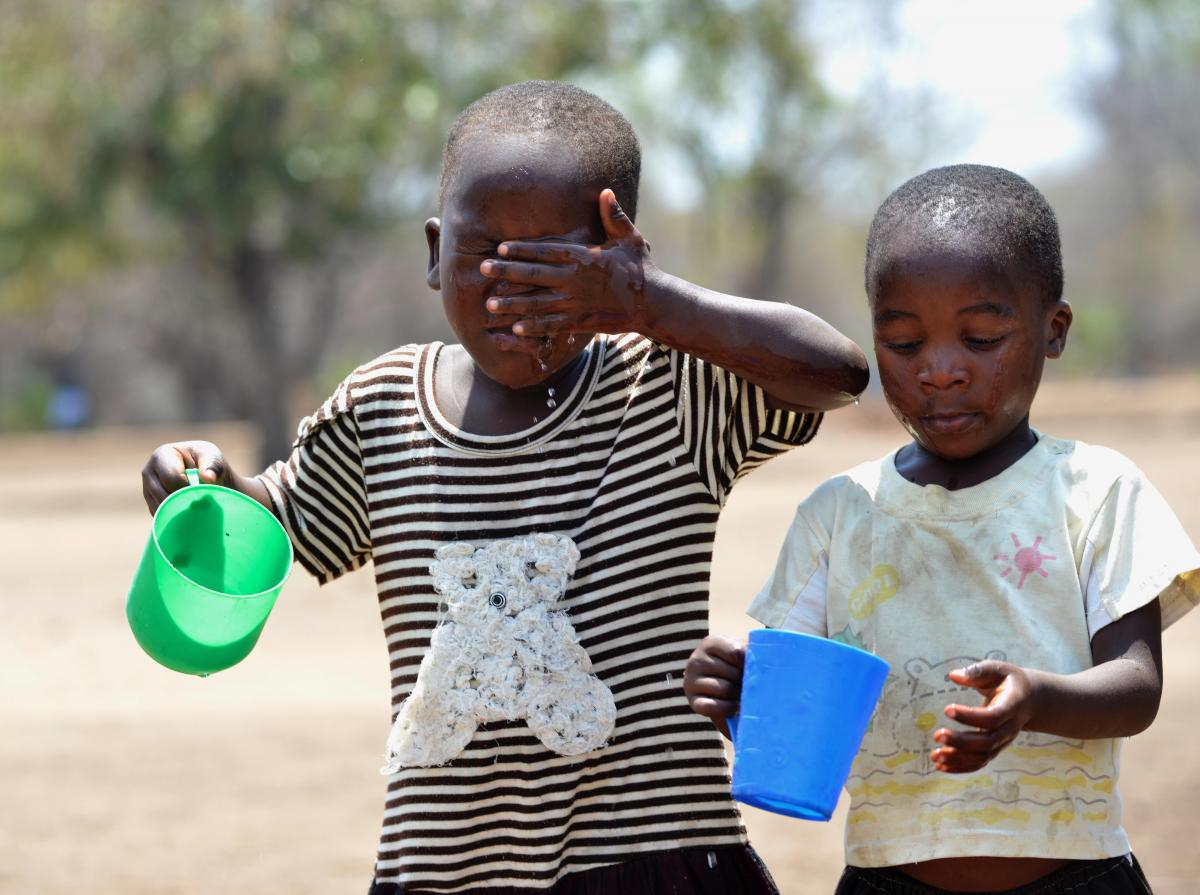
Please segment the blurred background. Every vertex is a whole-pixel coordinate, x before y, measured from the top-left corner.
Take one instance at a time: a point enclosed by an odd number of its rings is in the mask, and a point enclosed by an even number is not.
[[[435,181],[447,126],[468,102],[498,85],[533,77],[566,79],[598,92],[630,116],[645,146],[641,225],[661,267],[717,289],[800,303],[865,341],[861,261],[866,224],[885,193],[924,168],[962,160],[1002,165],[1029,177],[1047,194],[1062,220],[1069,297],[1080,311],[1060,373],[1135,377],[1196,367],[1200,320],[1197,278],[1188,266],[1200,236],[1200,7],[1191,0],[1018,0],[1003,5],[914,0],[575,0],[511,4],[474,0],[210,0],[200,3],[117,0],[5,0],[0,26],[0,430],[240,419],[255,421],[264,461],[284,451],[296,419],[356,364],[401,343],[448,336],[437,298],[424,286],[423,218],[437,213]]]
[[[296,576],[251,659],[202,685],[156,667],[133,646],[119,609],[149,528],[136,475],[155,444],[184,437],[210,437],[246,472],[284,454],[295,426],[352,367],[403,342],[450,338],[437,295],[426,288],[423,219],[437,213],[436,181],[444,133],[462,107],[491,88],[529,77],[569,80],[602,95],[631,118],[645,151],[639,221],[662,268],[716,289],[801,304],[869,345],[861,271],[866,225],[884,195],[931,165],[968,161],[1005,166],[1030,178],[1052,201],[1063,229],[1067,293],[1077,312],[1066,357],[1050,366],[1034,423],[1124,449],[1158,481],[1195,539],[1200,539],[1196,459],[1200,453],[1200,279],[1190,267],[1200,243],[1200,4],[1189,0],[1011,0],[1005,4],[919,0],[537,0],[518,4],[479,0],[0,0],[0,576],[0,712],[8,804],[0,812],[0,890],[183,893],[324,893],[366,889],[383,788],[373,769],[387,729],[387,666],[366,573],[323,590]],[[714,578],[714,628],[745,627],[744,599],[766,575],[795,501],[825,475],[883,451],[901,436],[872,388],[862,407],[831,418],[818,448],[776,462],[736,491],[719,536]],[[1164,714],[1128,776],[1153,763],[1163,775],[1128,797],[1133,835],[1160,892],[1200,892],[1200,857],[1179,838],[1200,816],[1181,796],[1197,790],[1186,722],[1200,707],[1196,698]],[[814,831],[751,814],[748,820],[787,894],[829,891],[840,867],[836,823]],[[1166,642],[1188,672],[1200,628],[1187,618]],[[1137,826],[1157,811],[1160,825],[1139,841]]]

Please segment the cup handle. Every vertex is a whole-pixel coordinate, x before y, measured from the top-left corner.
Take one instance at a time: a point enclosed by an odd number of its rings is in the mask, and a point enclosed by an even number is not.
[[[185,474],[189,485],[196,485],[200,484],[200,475],[198,469],[194,468],[185,468]]]

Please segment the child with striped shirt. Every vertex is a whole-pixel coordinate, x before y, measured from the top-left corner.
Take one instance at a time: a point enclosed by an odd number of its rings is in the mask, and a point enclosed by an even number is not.
[[[232,486],[274,510],[289,532],[301,564],[324,583],[372,561],[390,660],[394,723],[387,749],[388,790],[372,893],[773,893],[776,887],[750,848],[729,788],[720,735],[688,709],[679,674],[692,648],[707,631],[708,578],[717,517],[734,482],[763,461],[814,436],[822,412],[850,403],[866,384],[867,366],[859,348],[817,317],[792,306],[718,294],[659,271],[635,225],[641,150],[625,117],[590,93],[556,82],[526,82],[492,92],[467,108],[452,127],[443,158],[440,217],[427,221],[428,285],[439,292],[458,344],[405,345],[352,371],[318,411],[301,422],[292,455],[256,477],[239,476],[211,443],[182,441],[157,448],[142,473],[151,511],[196,467],[204,481]]]

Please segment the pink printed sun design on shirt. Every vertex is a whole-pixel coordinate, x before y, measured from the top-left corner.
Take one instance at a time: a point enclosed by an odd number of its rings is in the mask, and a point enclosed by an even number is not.
[[[1056,557],[1052,555],[1040,553],[1038,549],[1043,539],[1041,535],[1036,536],[1034,543],[1030,546],[1022,547],[1017,535],[1014,531],[1011,535],[1014,545],[1017,549],[1015,555],[1011,557],[1006,553],[999,553],[994,556],[994,560],[1000,560],[1012,563],[1001,572],[1001,577],[1007,577],[1013,572],[1014,568],[1020,572],[1020,578],[1016,586],[1018,590],[1022,588],[1027,576],[1035,572],[1044,578],[1048,577],[1048,573],[1042,566],[1045,560],[1055,561]]]

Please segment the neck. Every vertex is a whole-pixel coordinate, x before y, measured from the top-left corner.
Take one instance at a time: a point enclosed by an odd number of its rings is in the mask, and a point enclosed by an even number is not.
[[[1037,437],[1030,428],[1027,415],[1014,429],[998,442],[979,453],[963,459],[948,459],[932,453],[914,441],[899,451],[895,460],[896,470],[906,479],[920,486],[935,484],[952,491],[974,486],[995,477],[1015,463],[1037,443]]]
[[[439,409],[449,421],[465,431],[481,435],[504,435],[528,429],[547,416],[567,397],[585,366],[587,353],[583,352],[538,384],[524,388],[509,388],[487,377],[460,346],[447,346],[434,373],[434,391]]]

